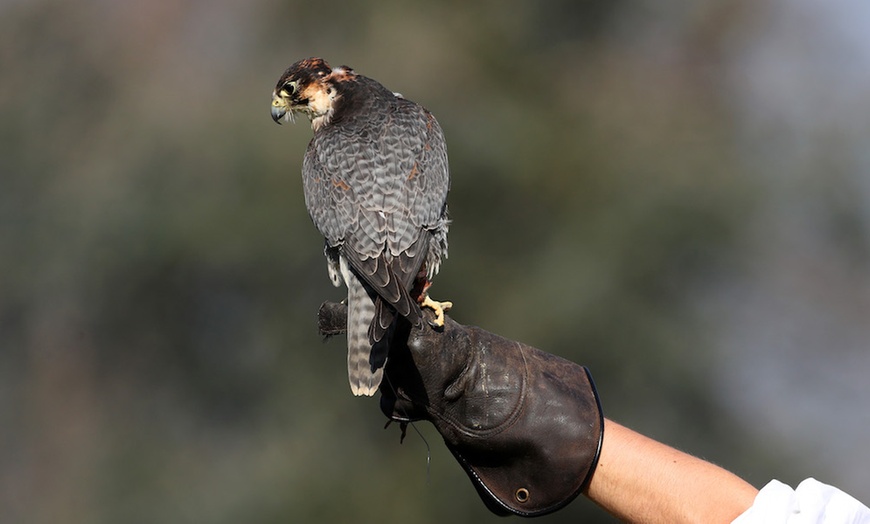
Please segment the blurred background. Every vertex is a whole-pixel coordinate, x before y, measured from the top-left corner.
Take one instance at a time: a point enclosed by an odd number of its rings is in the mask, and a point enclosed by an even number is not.
[[[870,149],[870,4],[857,0],[588,1],[368,2],[0,0],[0,522],[11,523],[495,522],[429,424],[418,424],[401,446],[396,426],[386,429],[375,399],[353,398],[346,383],[344,339],[321,342],[314,321],[320,301],[343,297],[328,281],[320,238],[303,207],[300,166],[311,131],[305,122],[279,127],[269,117],[270,94],[280,74],[293,61],[314,55],[351,67],[432,110],[447,135],[452,172],[450,253],[432,296],[455,301],[454,317],[590,366],[608,417],[739,473],[759,488],[774,477],[794,486],[810,475],[870,501]],[[613,521],[582,498],[541,522]]]

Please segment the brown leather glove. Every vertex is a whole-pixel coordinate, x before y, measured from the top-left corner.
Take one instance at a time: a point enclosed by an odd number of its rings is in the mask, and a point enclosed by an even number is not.
[[[390,419],[404,424],[416,420],[427,420],[433,423],[491,511],[500,515],[538,516],[561,509],[578,495],[593,472],[598,459],[603,435],[603,418],[595,386],[587,368],[521,343],[509,340],[476,327],[463,326],[447,317],[443,330],[424,325],[420,328],[399,324],[393,334],[384,380],[381,386],[381,409]],[[326,302],[320,307],[319,320],[321,334],[330,335],[342,333],[347,319],[344,305]]]

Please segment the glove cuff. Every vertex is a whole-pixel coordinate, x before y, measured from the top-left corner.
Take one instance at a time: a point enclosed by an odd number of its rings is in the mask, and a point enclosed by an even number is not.
[[[579,495],[592,475],[597,464],[603,439],[603,416],[597,391],[587,368],[529,346],[509,340],[476,328],[466,328],[477,349],[473,363],[464,373],[461,397],[446,405],[446,413],[430,412],[432,420],[444,438],[447,446],[468,475],[487,507],[496,514],[530,517],[547,514],[562,508]],[[489,419],[476,417],[474,413],[487,396]],[[457,420],[472,421],[471,425],[459,426]],[[500,395],[500,391],[514,391],[512,396]]]

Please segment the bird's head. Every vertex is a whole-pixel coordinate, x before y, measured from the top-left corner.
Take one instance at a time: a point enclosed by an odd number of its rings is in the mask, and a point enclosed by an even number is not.
[[[341,96],[335,84],[347,80],[355,74],[348,67],[331,68],[326,61],[320,58],[308,58],[295,63],[286,70],[279,80],[272,95],[271,114],[274,121],[280,124],[284,120],[292,121],[295,112],[301,112],[308,116],[315,130],[329,122],[335,109],[335,104]]]

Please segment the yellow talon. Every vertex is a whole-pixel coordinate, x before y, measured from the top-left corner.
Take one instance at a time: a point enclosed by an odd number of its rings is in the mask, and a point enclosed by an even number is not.
[[[431,299],[427,294],[421,303],[421,307],[427,307],[431,309],[435,312],[436,317],[432,324],[438,327],[443,327],[445,319],[444,312],[449,310],[453,306],[452,302],[447,301],[443,302],[438,302]]]

